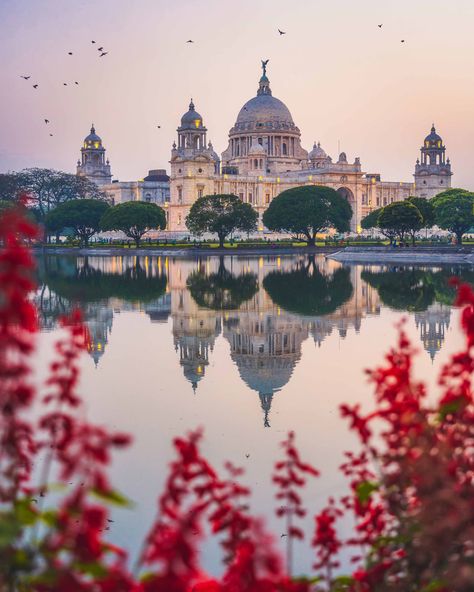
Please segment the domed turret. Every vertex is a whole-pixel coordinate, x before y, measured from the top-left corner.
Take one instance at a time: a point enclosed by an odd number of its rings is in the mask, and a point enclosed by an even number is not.
[[[446,148],[441,137],[436,131],[433,123],[429,134],[425,137],[421,151],[421,161],[417,161],[415,167],[415,194],[419,197],[430,198],[451,186],[451,179],[452,173],[449,159],[446,160]]]
[[[315,142],[312,149],[308,155],[308,157],[312,165],[312,166],[319,167],[326,163],[330,163],[331,159],[324,150],[321,146],[320,142],[317,143]]]
[[[202,127],[203,123],[203,119],[201,115],[195,110],[195,106],[192,99],[191,100],[189,106],[189,110],[182,116],[181,121],[181,129],[196,129]]]
[[[103,147],[102,140],[96,133],[94,124],[92,124],[89,135],[85,137],[81,151],[81,160],[78,162],[76,171],[78,175],[83,176],[100,186],[106,184],[111,183],[112,178],[109,161],[105,159],[105,148]]]
[[[434,124],[433,124],[429,135],[427,135],[424,141],[425,147],[440,147],[442,144],[442,139],[436,132],[436,130]]]
[[[102,141],[100,137],[96,134],[94,124],[92,124],[91,128],[90,133],[84,140],[84,147],[87,148],[100,148],[102,145]]]

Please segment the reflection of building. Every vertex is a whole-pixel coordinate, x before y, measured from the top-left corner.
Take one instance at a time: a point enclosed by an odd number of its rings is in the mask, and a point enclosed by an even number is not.
[[[144,308],[146,313],[150,318],[151,322],[161,323],[165,323],[171,313],[171,294],[168,292],[160,298],[155,301],[146,304]]]
[[[213,311],[200,309],[193,300],[186,286],[186,280],[189,274],[195,267],[195,262],[180,261],[169,265],[168,285],[171,295],[172,329],[175,349],[179,354],[180,361],[185,377],[191,384],[194,391],[204,376],[206,368],[209,364],[209,356],[213,349],[216,337],[221,333],[221,320],[219,314]]]
[[[96,366],[104,353],[108,341],[108,337],[111,332],[113,323],[113,310],[105,305],[92,304],[86,306],[83,311],[84,317],[84,322],[89,334],[89,340],[87,346],[87,350],[93,359]]]
[[[434,303],[428,307],[426,311],[415,313],[415,323],[420,332],[420,338],[423,344],[424,348],[429,354],[432,361],[434,360],[435,356],[442,346],[445,338],[445,331],[449,328],[451,309],[449,306],[439,303]]]

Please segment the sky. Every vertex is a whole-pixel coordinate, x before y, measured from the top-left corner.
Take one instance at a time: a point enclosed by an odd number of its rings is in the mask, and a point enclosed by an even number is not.
[[[150,168],[169,168],[170,151],[179,122],[192,97],[218,153],[227,148],[227,136],[243,103],[257,93],[261,59],[269,59],[268,72],[273,94],[285,102],[302,134],[302,144],[308,151],[317,140],[334,159],[340,146],[351,162],[359,155],[364,172],[380,173],[385,181],[411,181],[419,149],[433,122],[445,142],[454,171],[453,185],[474,189],[474,168],[471,161],[471,145],[474,134],[474,71],[472,67],[474,8],[473,0],[289,0],[133,0],[0,0],[0,53],[2,81],[0,87],[0,172],[34,166],[49,167],[74,172],[82,143],[93,122],[104,143],[114,177],[122,181],[142,179]],[[108,54],[100,59],[97,48],[103,46]],[[32,76],[27,82],[20,75]],[[279,36],[278,27],[287,33]]]

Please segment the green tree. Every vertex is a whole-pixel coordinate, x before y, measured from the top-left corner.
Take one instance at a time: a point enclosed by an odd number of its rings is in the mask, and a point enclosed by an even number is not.
[[[383,208],[378,218],[378,225],[382,231],[393,232],[402,242],[407,234],[412,236],[412,241],[414,244],[415,235],[422,227],[422,216],[417,207],[407,201],[393,202]]]
[[[452,190],[449,192],[443,192],[445,195],[440,194],[434,198],[434,211],[436,224],[441,228],[455,234],[457,243],[462,245],[462,236],[474,226],[474,194],[465,190]]]
[[[20,193],[21,192],[21,188],[18,175],[15,173],[6,173],[4,174],[0,174],[0,201],[15,201]]]
[[[461,193],[465,194],[466,193],[470,193],[468,190],[460,188],[451,188],[437,194],[430,200],[434,207],[438,200],[441,200],[447,197],[450,197],[455,196]]]
[[[351,298],[353,292],[353,288],[350,277],[350,269],[344,267],[337,269],[331,274],[327,274],[320,270],[312,257],[297,266],[297,268],[290,271],[272,271],[263,279],[263,286],[274,303],[288,312],[310,316],[331,314]]]
[[[424,311],[433,303],[435,295],[435,290],[426,271],[418,269],[405,269],[395,268],[376,272],[366,271],[362,271],[361,275],[361,279],[376,289],[383,304],[395,310],[414,312]]]
[[[190,274],[187,280],[187,285],[192,297],[197,304],[202,307],[214,310],[235,310],[239,308],[243,302],[247,301],[255,295],[258,289],[258,283],[257,276],[252,273],[245,273],[238,275],[233,274],[225,268],[223,257],[220,257],[218,272],[207,274],[202,271],[196,271]]]
[[[134,240],[137,248],[139,247],[143,235],[152,230],[165,229],[166,225],[166,216],[164,210],[158,205],[151,203],[139,201],[132,201],[119,204],[108,209],[102,218],[101,223],[102,230],[107,231],[121,231],[128,237]]]
[[[422,217],[422,224],[423,228],[430,228],[434,225],[435,221],[434,213],[434,209],[432,201],[426,198],[412,196],[408,197],[406,201],[410,203],[416,207],[420,213]]]
[[[263,216],[263,222],[269,230],[288,233],[298,239],[304,237],[307,242],[308,246],[314,246],[317,234],[333,228],[340,232],[346,232],[350,230],[350,221],[352,217],[352,210],[350,204],[332,188],[321,186],[304,186],[283,191],[273,200]]]
[[[220,248],[224,246],[225,238],[234,231],[250,232],[256,229],[258,217],[257,213],[250,204],[243,203],[237,196],[230,194],[219,194],[200,197],[194,202],[186,219],[186,227],[195,235],[199,236],[207,232],[217,234]]]
[[[378,208],[373,210],[361,220],[361,229],[368,230],[376,228],[378,229],[378,218],[383,208]]]
[[[60,204],[73,199],[94,199],[107,200],[107,196],[99,189],[97,185],[84,177],[63,172],[51,169],[35,168],[21,170],[16,176],[18,185],[20,189],[29,195],[30,204],[39,210],[42,218],[51,210]]]
[[[76,236],[80,239],[82,245],[87,247],[90,239],[94,234],[100,232],[101,228],[100,224],[102,217],[110,207],[106,202],[94,199],[78,199],[65,202],[61,204],[47,214],[45,220],[46,229],[57,234],[66,228],[71,228]]]

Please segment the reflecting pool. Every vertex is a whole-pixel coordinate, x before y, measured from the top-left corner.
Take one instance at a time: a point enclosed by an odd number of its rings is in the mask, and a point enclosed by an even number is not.
[[[252,509],[264,517],[276,537],[285,530],[273,513],[276,504],[271,483],[272,467],[287,430],[295,430],[302,456],[320,469],[322,477],[309,483],[304,499],[310,515],[322,506],[329,495],[343,495],[347,487],[337,468],[343,460],[343,452],[358,445],[337,411],[341,402],[372,404],[371,388],[367,385],[364,369],[378,364],[396,337],[395,324],[405,315],[407,332],[420,351],[416,362],[416,376],[425,379],[436,393],[436,372],[463,343],[458,330],[458,311],[452,307],[455,291],[446,281],[454,274],[474,284],[474,269],[463,267],[345,266],[322,257],[294,256],[219,256],[194,259],[155,257],[43,257],[38,260],[39,287],[35,296],[42,328],[37,360],[38,379],[44,379],[57,334],[59,317],[80,306],[91,336],[88,354],[82,361],[81,388],[88,416],[95,422],[133,434],[134,446],[116,455],[111,472],[114,485],[135,502],[133,509],[116,511],[109,539],[135,552],[155,515],[156,499],[164,481],[166,467],[172,455],[172,437],[199,426],[205,430],[204,453],[219,467],[227,460],[246,468],[244,481],[253,488]],[[312,559],[308,544],[295,546],[296,571],[309,573]],[[204,564],[217,572],[220,559],[215,541],[204,549]],[[309,518],[304,528],[309,535],[313,526]]]

